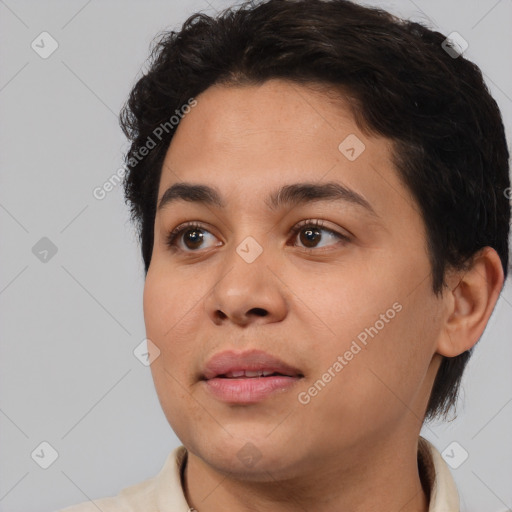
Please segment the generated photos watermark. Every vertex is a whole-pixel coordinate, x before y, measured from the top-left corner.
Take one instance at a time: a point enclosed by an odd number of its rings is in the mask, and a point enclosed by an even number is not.
[[[151,135],[147,137],[145,143],[134,152],[127,163],[130,168],[133,168],[149,154],[151,150],[155,148],[164,138],[164,134],[168,134],[175,129],[186,114],[190,113],[193,107],[197,106],[198,102],[194,98],[190,98],[180,109],[176,109],[174,114],[166,121],[157,126],[153,131]],[[95,187],[92,192],[95,199],[104,200],[108,193],[115,189],[121,182],[128,170],[125,166],[118,168],[101,186]]]
[[[366,328],[357,335],[357,339],[352,340],[350,347],[342,355],[338,355],[337,359],[333,363],[319,379],[305,391],[300,392],[297,397],[299,402],[303,405],[309,404],[313,398],[319,394],[349,363],[353,360],[355,356],[361,352],[362,348],[367,346],[369,341],[377,336],[404,307],[399,302],[395,302],[385,313],[381,314],[372,326]]]

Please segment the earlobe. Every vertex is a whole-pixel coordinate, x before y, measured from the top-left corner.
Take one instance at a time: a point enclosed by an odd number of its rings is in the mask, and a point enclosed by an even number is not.
[[[490,247],[485,247],[475,254],[471,268],[455,274],[450,278],[448,291],[445,292],[445,300],[447,311],[445,323],[440,334],[436,352],[447,357],[454,357],[472,348],[478,341],[482,335],[496,304],[503,286],[504,274],[500,258],[496,251]]]

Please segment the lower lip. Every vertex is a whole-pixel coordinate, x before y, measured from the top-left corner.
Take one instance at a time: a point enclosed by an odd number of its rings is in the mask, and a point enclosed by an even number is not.
[[[214,378],[205,381],[207,389],[217,398],[223,401],[233,403],[244,403],[246,404],[259,402],[273,394],[282,391],[287,391],[299,381],[301,377],[275,376],[267,377],[243,378],[240,379],[232,378]]]

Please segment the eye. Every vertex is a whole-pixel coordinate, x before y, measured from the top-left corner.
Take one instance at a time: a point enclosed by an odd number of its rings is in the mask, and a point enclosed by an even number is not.
[[[210,236],[215,238],[210,232],[201,225],[193,222],[190,222],[179,226],[167,235],[166,240],[166,245],[176,250],[180,250],[186,252],[197,252],[196,249],[201,249],[201,245]],[[323,231],[330,234],[328,238],[340,240],[346,242],[350,241],[349,237],[330,229],[324,227],[324,222],[321,220],[312,220],[310,219],[302,222],[292,228],[291,232],[295,239],[300,232],[304,233],[300,240],[305,249],[312,249],[318,247],[317,245],[322,238],[321,232]],[[217,246],[222,245],[222,242],[212,245]]]
[[[328,238],[340,240],[346,242],[350,241],[349,237],[330,229],[324,227],[324,222],[321,220],[306,220],[293,228],[292,231],[296,238],[299,233],[304,233],[300,238],[300,242],[305,245],[305,249],[312,249],[318,247],[318,242],[324,237],[320,234],[323,231],[330,234]]]
[[[166,245],[174,249],[185,251],[192,250],[190,251],[196,252],[193,250],[200,248],[201,242],[202,244],[207,237],[205,233],[212,234],[202,226],[196,223],[188,223],[179,226],[167,235],[166,240]],[[179,242],[183,242],[185,245],[185,249],[179,246]],[[213,245],[222,245],[220,243]],[[182,235],[186,235],[183,238]]]

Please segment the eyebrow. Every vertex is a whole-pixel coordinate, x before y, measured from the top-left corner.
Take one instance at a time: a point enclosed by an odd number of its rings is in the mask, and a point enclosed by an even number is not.
[[[311,202],[326,201],[344,201],[362,207],[375,217],[379,217],[369,202],[357,192],[337,182],[328,182],[323,184],[311,183],[300,183],[285,185],[280,188],[269,196],[265,203],[272,211],[286,206],[292,207]],[[160,200],[157,208],[158,212],[175,201],[187,201],[223,209],[227,208],[226,203],[217,189],[206,185],[181,182],[174,184],[167,189]]]

